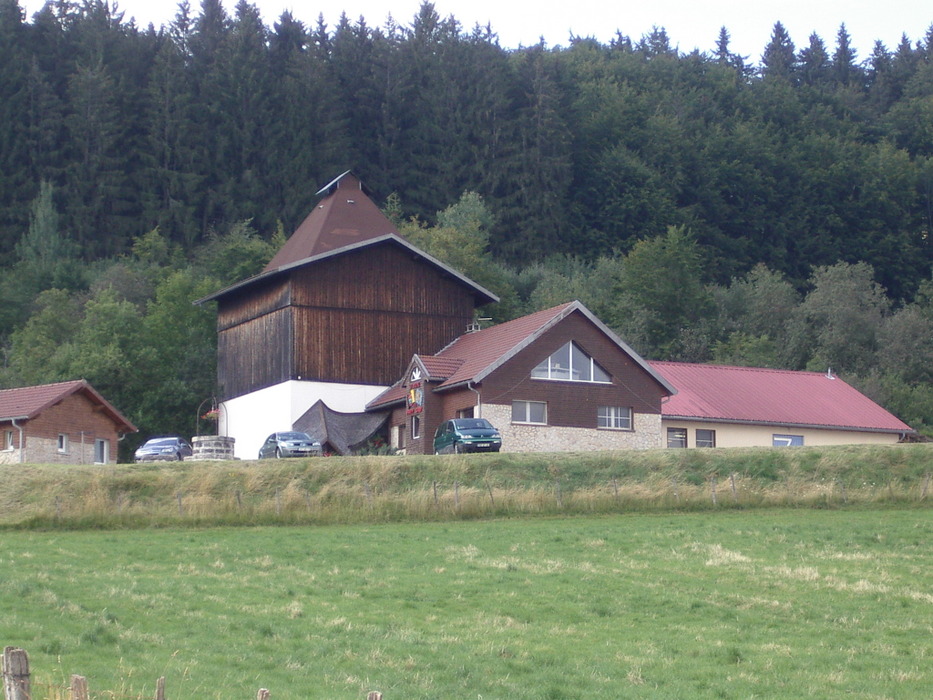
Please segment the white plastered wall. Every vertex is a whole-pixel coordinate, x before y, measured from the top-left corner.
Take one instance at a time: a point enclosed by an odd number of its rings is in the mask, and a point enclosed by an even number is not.
[[[235,438],[235,456],[239,459],[256,459],[261,444],[273,432],[290,430],[293,423],[320,399],[332,410],[348,413],[363,412],[367,403],[384,391],[386,387],[379,386],[300,381],[289,381],[223,402],[220,409],[219,434]]]
[[[894,433],[837,430],[737,424],[694,421],[679,421],[675,419],[662,419],[663,442],[667,445],[667,428],[682,428],[687,430],[687,447],[691,448],[696,446],[696,429],[715,430],[717,447],[739,447],[772,446],[772,435],[799,435],[803,437],[803,446],[822,446],[856,444],[893,444],[898,442],[901,435]]]

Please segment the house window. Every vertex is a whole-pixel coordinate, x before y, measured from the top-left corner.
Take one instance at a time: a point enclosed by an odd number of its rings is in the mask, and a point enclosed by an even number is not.
[[[687,430],[684,428],[667,428],[667,448],[687,448]]]
[[[411,433],[412,439],[419,439],[421,436],[421,420],[420,416],[412,416],[412,428]]]
[[[97,464],[105,464],[108,462],[109,446],[109,441],[102,439],[95,439],[94,448],[94,462]]]
[[[601,428],[627,430],[632,430],[632,409],[628,407],[604,406],[598,408],[597,413],[597,427]]]
[[[398,425],[397,428],[397,438],[396,447],[399,449],[404,449],[406,446],[406,433],[407,425]]]
[[[537,379],[610,383],[611,379],[607,372],[587,354],[571,341],[544,360],[532,370],[531,377]]]
[[[4,437],[4,445],[3,449],[8,450],[14,450],[14,432],[11,430],[6,430]]]
[[[533,401],[512,401],[512,414],[511,418],[513,423],[547,424],[547,405],[545,402]]]
[[[708,429],[696,429],[696,447],[706,447],[711,448],[716,447],[716,431]]]
[[[772,439],[772,446],[804,446],[804,440],[803,436],[799,435],[773,434]]]
[[[68,449],[68,436],[65,434],[59,434],[58,437],[57,448],[59,453],[66,453]]]
[[[457,411],[457,418],[474,418],[474,407],[468,407],[470,408],[462,409]]]

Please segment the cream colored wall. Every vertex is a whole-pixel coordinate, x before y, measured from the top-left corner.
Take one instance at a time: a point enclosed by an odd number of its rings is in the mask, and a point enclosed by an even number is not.
[[[900,436],[896,434],[835,430],[806,429],[789,427],[682,421],[662,419],[662,439],[665,447],[667,443],[667,428],[685,428],[687,432],[687,445],[692,448],[696,446],[695,442],[697,429],[710,429],[716,431],[716,447],[737,447],[772,446],[772,438],[773,434],[792,435],[802,435],[804,439],[804,446],[819,446],[857,444],[895,444]]]

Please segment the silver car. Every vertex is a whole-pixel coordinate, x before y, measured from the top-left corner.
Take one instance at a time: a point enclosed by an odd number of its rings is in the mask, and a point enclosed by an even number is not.
[[[306,433],[294,431],[272,433],[265,441],[259,451],[258,459],[317,456],[322,453],[322,447],[320,443],[312,438]]]

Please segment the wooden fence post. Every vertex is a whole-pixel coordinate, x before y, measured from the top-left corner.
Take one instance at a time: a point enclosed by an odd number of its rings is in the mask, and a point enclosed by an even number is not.
[[[731,489],[733,500],[733,502],[737,502],[737,492],[735,480],[735,472],[730,473],[730,479]]]
[[[75,674],[71,676],[71,700],[89,700],[89,695],[87,679],[79,675]]]
[[[930,472],[926,472],[921,490],[920,501],[924,501],[926,498],[928,490],[930,484],[931,476]]]
[[[455,480],[454,487],[454,500],[455,508],[459,511],[459,482]]]
[[[619,496],[618,485],[617,480],[615,476],[613,476],[612,480],[612,484],[615,500],[617,500],[618,502]]]
[[[563,508],[562,493],[560,480],[555,482],[556,492],[556,496],[557,504],[558,508]]]
[[[679,495],[677,477],[671,477],[673,492],[675,499],[678,504],[680,503],[680,499]]]
[[[155,700],[165,700],[165,677],[163,676],[157,679],[156,685],[156,689]]]
[[[716,476],[712,474],[710,478],[711,490],[711,496],[712,502],[714,506],[718,505],[717,498],[716,485]]]
[[[184,517],[183,500],[183,494],[179,490],[176,495],[178,505],[178,509],[179,517]]]
[[[383,696],[381,692],[377,691],[370,691],[367,696],[367,700],[383,700]]]
[[[257,700],[269,700],[270,696],[270,691],[264,688],[260,688],[257,695]]]
[[[24,649],[10,646],[4,648],[2,660],[2,672],[4,691],[6,700],[30,700],[31,696],[29,664],[28,655]]]
[[[433,482],[433,488],[434,504],[436,508],[439,504],[438,501],[438,497],[437,482],[435,479]]]

